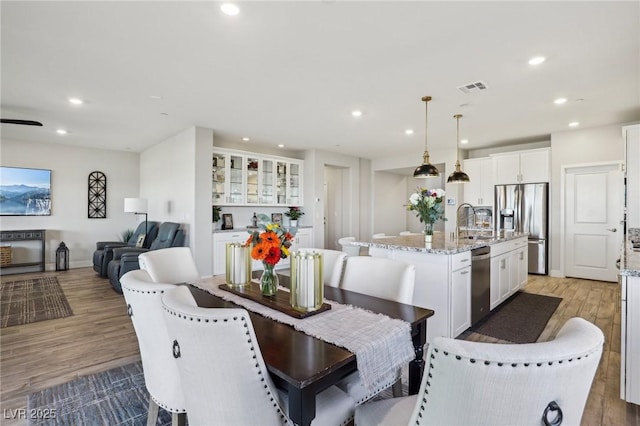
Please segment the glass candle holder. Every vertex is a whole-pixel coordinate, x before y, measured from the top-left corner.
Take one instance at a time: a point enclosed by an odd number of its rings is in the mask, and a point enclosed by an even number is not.
[[[226,243],[226,284],[233,287],[238,287],[248,285],[251,280],[251,248],[240,243]]]
[[[322,306],[323,300],[323,261],[322,254],[314,252],[292,252],[290,262],[291,274],[290,303],[293,308],[298,311],[305,312],[313,311],[318,309]]]

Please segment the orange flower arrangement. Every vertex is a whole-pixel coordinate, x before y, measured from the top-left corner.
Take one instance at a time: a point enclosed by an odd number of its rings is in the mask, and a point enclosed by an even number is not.
[[[287,258],[290,254],[289,249],[295,236],[289,232],[278,224],[272,223],[265,225],[263,231],[252,231],[246,242],[247,246],[253,246],[251,253],[253,259],[262,261],[265,265],[274,266],[282,259]]]

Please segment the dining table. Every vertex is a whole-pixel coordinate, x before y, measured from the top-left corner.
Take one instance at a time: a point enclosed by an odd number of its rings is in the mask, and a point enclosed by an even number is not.
[[[309,426],[316,415],[316,395],[357,370],[356,355],[345,348],[329,343],[296,330],[291,326],[249,311],[250,316],[265,363],[275,385],[287,393],[289,402],[288,416],[296,425]],[[435,314],[433,310],[409,305],[329,286],[324,286],[324,299],[357,307],[395,319],[404,321],[410,324],[412,342],[416,357],[408,363],[408,394],[416,394],[419,390],[424,369],[423,351],[426,341],[427,319]],[[198,306],[221,308],[238,306],[190,284],[190,290]],[[280,285],[288,283],[288,276],[279,274]]]

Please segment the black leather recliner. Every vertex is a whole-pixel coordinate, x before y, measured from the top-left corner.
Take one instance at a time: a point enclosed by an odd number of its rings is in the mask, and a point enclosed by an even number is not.
[[[173,222],[163,222],[160,226],[156,237],[148,249],[140,248],[122,247],[113,249],[113,258],[108,265],[107,271],[110,282],[116,292],[122,293],[120,279],[127,271],[140,269],[138,258],[139,254],[147,251],[172,247],[181,247],[184,243],[185,237],[184,233],[180,228],[180,224]]]
[[[96,249],[93,255],[93,268],[101,277],[108,278],[108,264],[113,258],[113,249],[115,248],[128,247],[135,248],[138,240],[140,236],[146,234],[142,248],[149,248],[151,244],[156,238],[158,230],[158,222],[151,221],[146,223],[144,221],[138,225],[138,226],[134,233],[127,242],[117,241],[102,241],[96,243]]]

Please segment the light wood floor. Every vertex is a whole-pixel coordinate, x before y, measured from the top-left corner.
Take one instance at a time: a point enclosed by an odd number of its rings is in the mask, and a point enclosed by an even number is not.
[[[106,279],[99,278],[90,267],[56,273],[45,273],[57,277],[74,312],[72,317],[0,329],[0,401],[2,410],[1,425],[25,425],[25,421],[11,419],[11,410],[26,407],[26,398],[29,393],[71,380],[79,376],[107,370],[116,366],[128,364],[139,359],[136,337],[127,314],[123,297],[114,292]],[[623,402],[619,397],[620,365],[620,294],[618,284],[575,279],[562,279],[530,275],[525,290],[529,292],[562,297],[563,301],[551,318],[538,341],[550,340],[569,317],[580,316],[598,325],[605,334],[605,346],[602,358],[583,417],[582,425],[619,425],[640,426],[640,406]],[[43,275],[39,274],[21,274],[0,277],[4,281],[24,279]],[[478,334],[470,334],[468,340],[491,341],[497,340]]]

